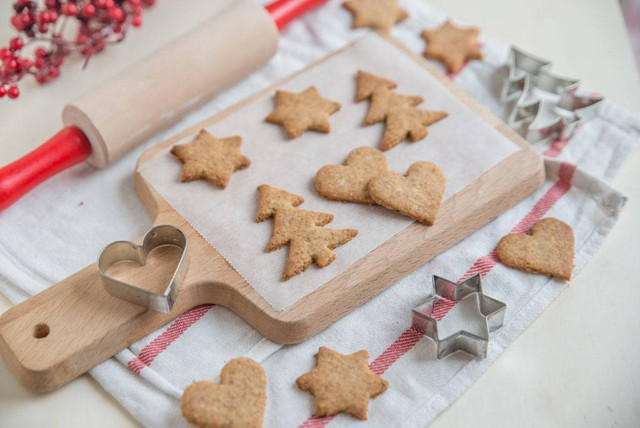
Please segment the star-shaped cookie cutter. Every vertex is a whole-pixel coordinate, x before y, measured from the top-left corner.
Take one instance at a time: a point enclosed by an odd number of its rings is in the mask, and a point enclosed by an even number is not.
[[[170,313],[177,297],[179,287],[186,276],[188,267],[187,246],[187,237],[180,229],[171,225],[159,225],[150,229],[144,236],[141,246],[129,241],[117,241],[105,246],[98,259],[98,269],[103,281],[103,286],[108,293],[121,299],[152,310],[164,313]],[[141,265],[145,264],[148,254],[154,249],[166,245],[176,246],[182,250],[180,258],[168,283],[163,293],[156,293],[115,278],[107,274],[107,270],[117,263],[124,261],[132,261]]]
[[[508,117],[508,125],[514,129],[529,141],[533,143],[546,139],[568,139],[573,135],[581,124],[595,116],[603,101],[603,97],[592,95],[578,95],[579,80],[556,75],[550,71],[552,63],[524,52],[511,46],[507,68],[508,74],[504,81],[501,98],[504,103],[515,103]]]
[[[463,351],[480,358],[486,358],[488,348],[490,333],[502,327],[506,310],[506,304],[485,295],[482,290],[482,279],[479,273],[458,284],[434,274],[433,281],[435,293],[429,300],[413,309],[413,327],[434,341],[436,345],[437,358],[442,359],[457,351]],[[483,332],[481,336],[464,330],[460,330],[450,336],[440,339],[438,333],[438,322],[451,307],[473,293],[478,293],[478,310],[484,316]]]

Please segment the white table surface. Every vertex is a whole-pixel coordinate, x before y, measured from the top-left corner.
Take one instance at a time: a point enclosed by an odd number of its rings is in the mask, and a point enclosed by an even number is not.
[[[640,343],[637,336],[640,325],[640,280],[633,270],[640,252],[640,152],[635,150],[613,185],[630,196],[626,210],[596,256],[566,290],[463,396],[435,420],[431,427],[464,426],[484,427],[543,426],[623,427],[640,426]],[[511,43],[555,62],[554,71],[582,78],[584,87],[599,92],[628,109],[640,113],[640,85],[618,2],[614,0],[429,0],[431,4],[465,22],[480,26],[485,34],[495,39]],[[184,2],[161,0],[146,16],[142,30],[130,32],[126,42],[91,60],[88,72],[81,72],[79,62],[65,64],[62,77],[48,86],[37,88],[31,83],[22,85],[23,96],[16,102],[0,101],[0,165],[10,162],[40,144],[60,128],[60,112],[63,105],[141,56],[174,37],[221,8],[232,0],[190,0],[187,8]],[[34,395],[18,384],[4,363],[0,361],[0,426],[118,427],[137,426],[135,421],[86,374],[50,395]],[[0,40],[4,43],[12,34],[8,24],[11,8],[7,2],[0,7]],[[11,306],[0,294],[0,314]]]

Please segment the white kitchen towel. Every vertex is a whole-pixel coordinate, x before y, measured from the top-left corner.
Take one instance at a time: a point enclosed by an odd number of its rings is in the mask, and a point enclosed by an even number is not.
[[[309,419],[313,408],[313,397],[296,389],[295,378],[313,367],[313,355],[322,344],[345,354],[367,348],[371,357],[371,367],[390,382],[390,389],[370,404],[368,421],[373,425],[424,426],[468,388],[568,284],[510,269],[497,262],[493,250],[500,238],[511,231],[525,232],[539,219],[551,215],[572,225],[576,239],[575,276],[584,267],[615,223],[626,198],[607,184],[616,174],[640,135],[640,119],[610,103],[605,104],[596,118],[585,124],[571,140],[536,145],[546,157],[547,180],[543,187],[504,214],[311,339],[294,346],[281,346],[266,340],[233,313],[219,306],[197,307],[91,370],[91,375],[143,425],[157,427],[185,425],[177,400],[185,387],[194,380],[217,379],[220,369],[231,357],[248,356],[262,363],[268,375],[268,396],[265,426],[316,426],[350,424],[355,420],[343,414],[330,421]],[[292,25],[282,35],[279,53],[263,68],[106,170],[98,171],[81,164],[45,183],[0,216],[0,290],[16,304],[92,262],[107,242],[141,235],[151,223],[133,189],[132,172],[140,152],[340,47],[364,33],[350,29],[350,15],[340,7],[342,0],[334,0]],[[486,293],[509,304],[504,327],[493,334],[487,359],[477,360],[459,353],[444,360],[436,360],[433,343],[411,330],[410,310],[430,295],[432,273],[457,280],[475,273],[483,273]],[[466,91],[503,118],[505,113],[499,103],[499,70],[506,60],[508,47],[495,41],[483,40],[486,59],[472,62],[454,80]],[[395,27],[392,34],[418,53],[424,48],[419,31],[440,25],[446,16],[416,0],[401,1],[411,17]]]

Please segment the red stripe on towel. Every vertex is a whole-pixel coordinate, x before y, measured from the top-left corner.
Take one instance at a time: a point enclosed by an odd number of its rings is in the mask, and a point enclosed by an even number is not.
[[[139,355],[128,362],[129,369],[140,375],[140,371],[151,364],[155,358],[165,350],[190,327],[201,318],[214,305],[202,305],[193,308],[176,318],[165,331],[155,338],[147,345],[143,348]]]
[[[560,155],[566,146],[570,142],[570,138],[565,138],[563,139],[559,139],[552,141],[549,147],[546,151],[543,152],[543,155],[549,157],[554,158]]]

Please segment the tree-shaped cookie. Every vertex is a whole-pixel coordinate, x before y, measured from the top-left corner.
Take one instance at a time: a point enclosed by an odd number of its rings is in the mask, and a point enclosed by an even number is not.
[[[275,95],[275,100],[276,108],[264,119],[268,122],[283,126],[287,135],[291,138],[295,138],[301,135],[307,130],[312,130],[325,133],[330,132],[330,127],[329,116],[339,110],[341,106],[339,103],[331,101],[322,97],[314,85],[300,93],[294,93],[278,90]]]
[[[449,20],[436,30],[424,30],[421,34],[422,38],[426,41],[427,45],[423,55],[427,58],[438,60],[444,65],[449,73],[458,73],[462,68],[466,61],[477,59],[482,59],[483,55],[477,41],[479,33],[479,29],[474,27],[464,28],[459,28],[454,25]]]
[[[227,185],[233,172],[237,169],[247,168],[251,164],[250,160],[240,152],[241,138],[237,136],[219,139],[202,129],[192,143],[174,146],[170,152],[184,164],[181,176],[181,182],[188,182],[200,179],[205,179],[224,189]]]
[[[408,137],[413,143],[426,137],[428,133],[426,127],[443,119],[449,115],[445,112],[425,110],[417,108],[418,104],[422,103],[424,99],[419,96],[410,96],[398,94],[392,90],[395,86],[394,82],[388,80],[370,73],[359,71],[357,76],[358,82],[356,100],[370,99],[370,107],[364,122],[365,126],[386,120],[386,126],[381,145],[381,149],[386,151],[396,146]]]
[[[408,137],[412,143],[418,141],[424,138],[428,135],[427,127],[447,117],[448,113],[441,111],[435,111],[419,109],[411,106],[396,106],[387,112],[386,126],[380,148],[385,151],[395,147]]]
[[[377,88],[384,87],[388,89],[394,89],[398,86],[395,82],[361,70],[357,71],[357,90],[355,100],[357,102],[363,101],[369,98]]]
[[[304,201],[302,197],[268,185],[262,185],[258,187],[260,198],[256,222],[261,222],[273,217],[274,221],[273,234],[266,247],[267,253],[286,245],[290,246],[288,261],[282,277],[285,281],[307,269],[312,262],[321,267],[329,265],[336,257],[333,249],[349,241],[358,234],[358,230],[350,229],[333,230],[322,227],[334,220],[332,214],[308,211],[296,207]]]

